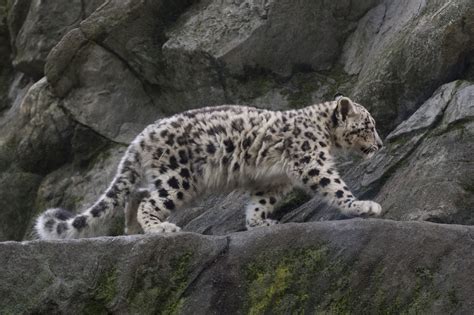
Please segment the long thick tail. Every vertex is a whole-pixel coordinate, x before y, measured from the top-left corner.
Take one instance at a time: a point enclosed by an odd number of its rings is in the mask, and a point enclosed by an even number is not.
[[[106,234],[109,229],[112,217],[119,209],[123,209],[130,193],[134,191],[140,180],[141,174],[140,158],[131,145],[120,163],[117,174],[105,193],[98,199],[94,205],[83,212],[77,215],[65,210],[57,208],[49,209],[39,216],[36,221],[35,228],[36,232],[40,239],[66,239],[98,236]]]

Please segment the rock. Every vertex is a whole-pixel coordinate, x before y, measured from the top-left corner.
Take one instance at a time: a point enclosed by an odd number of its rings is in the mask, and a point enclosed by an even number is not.
[[[384,174],[384,184],[376,198],[386,205],[387,212],[383,217],[398,219],[419,219],[437,222],[464,224],[474,224],[474,217],[471,210],[474,203],[473,192],[474,167],[467,162],[474,154],[474,126],[472,100],[474,96],[474,85],[469,82],[462,82],[458,81],[445,86],[447,90],[454,88],[442,118],[438,120],[432,129],[421,137],[419,142],[408,156],[398,164],[393,174]],[[394,137],[395,141],[404,142],[403,138]],[[395,196],[392,192],[394,191],[398,192]]]
[[[164,313],[195,314],[246,314],[311,312],[334,313],[425,313],[433,314],[469,313],[474,302],[472,294],[474,231],[472,227],[411,222],[398,222],[382,220],[349,220],[345,221],[297,224],[288,224],[225,236],[206,236],[190,233],[182,233],[165,235],[87,239],[71,241],[11,242],[0,243],[0,278],[2,282],[0,300],[4,311],[10,313],[66,313],[70,314],[93,313],[149,314]]]
[[[92,0],[83,1],[77,0],[73,0],[67,3],[52,1],[42,1],[38,0],[28,1],[17,0],[12,2],[9,20],[15,55],[13,65],[18,69],[37,79],[44,75],[44,66],[47,55],[53,46],[69,31],[78,25],[80,21],[97,8],[104,1]]]
[[[342,173],[345,180],[359,198],[379,201],[382,205],[384,218],[400,220],[424,220],[438,222],[462,224],[473,224],[473,215],[470,210],[474,202],[472,190],[474,174],[474,168],[467,162],[474,153],[472,142],[474,133],[471,102],[474,86],[469,81],[456,81],[442,86],[409,118],[388,135],[385,148],[368,161],[357,164],[353,163],[345,167]],[[344,219],[345,217],[336,210],[321,203],[317,197],[283,217],[283,222],[295,222]]]
[[[34,207],[38,188],[44,175],[65,163],[69,160],[70,146],[74,125],[58,106],[58,100],[51,95],[46,80],[41,80],[33,85],[22,75],[17,75],[12,84],[12,88],[9,94],[9,100],[12,100],[12,105],[0,118],[0,165],[1,177],[0,194],[2,201],[0,215],[5,225],[0,234],[0,240],[6,240],[10,239],[21,240],[26,233],[36,212]]]
[[[32,84],[32,83],[21,74],[17,74],[14,78],[7,95],[5,97],[8,103],[8,108],[1,112],[0,117],[0,172],[7,170],[16,162],[17,155],[16,154],[16,147],[19,140],[17,135],[22,130],[24,121],[21,120],[20,108],[22,101]]]
[[[385,209],[384,217],[395,219],[417,219],[464,224],[472,224],[473,218],[469,209],[473,206],[472,181],[474,169],[466,163],[474,153],[472,141],[474,135],[471,100],[473,96],[474,86],[467,81],[457,81],[443,86],[411,117],[392,133],[388,137],[388,147],[368,165],[357,190],[367,197],[376,195],[376,200],[380,201]],[[356,177],[361,178],[361,174],[356,171],[352,174],[352,183]]]
[[[0,304],[2,313],[133,314],[179,313],[184,314],[276,314],[308,313],[471,314],[474,304],[472,295],[474,232],[474,196],[474,136],[474,56],[474,10],[470,0],[442,1],[335,0],[331,2],[275,0],[196,1],[190,0],[129,1],[75,0],[67,3],[50,1],[0,0],[0,241],[32,239],[31,227],[37,214],[50,207],[63,207],[75,212],[86,209],[105,191],[128,144],[146,125],[162,117],[193,108],[232,103],[284,111],[331,99],[340,90],[371,110],[385,139],[385,148],[369,161],[341,159],[340,170],[349,185],[361,199],[373,199],[383,204],[383,218],[403,221],[351,219],[298,191],[291,192],[273,216],[283,222],[335,220],[330,222],[290,223],[244,232],[246,195],[238,191],[225,195],[212,194],[173,214],[168,218],[188,233],[42,242],[0,242]],[[122,208],[118,210],[109,232],[110,236],[124,233]],[[128,233],[140,233],[135,216],[127,216]],[[141,194],[128,207],[136,210]]]
[[[143,103],[144,116],[157,118],[191,108],[228,103],[242,103],[277,109],[293,108],[328,99],[338,90],[352,91],[356,99],[372,109],[381,126],[382,131],[385,135],[418,107],[441,83],[463,73],[472,42],[470,38],[471,24],[462,22],[470,17],[471,11],[465,0],[457,6],[451,5],[438,16],[441,3],[411,3],[407,5],[382,1],[362,1],[355,5],[346,1],[337,1],[323,7],[307,0],[297,4],[283,0],[263,2],[255,1],[242,1],[231,3],[208,1],[197,4],[183,0],[172,4],[168,1],[151,2],[143,1],[130,2],[109,1],[80,23],[80,27],[64,37],[52,53],[47,64],[46,74],[58,96],[64,96],[72,89],[77,94],[66,102],[77,120],[114,141],[126,142],[150,121],[138,116],[133,122],[125,120],[131,108]],[[98,106],[93,102],[82,108],[79,99],[100,99],[100,103],[109,114],[113,106],[123,106],[114,114],[125,113],[122,117],[113,117],[108,126],[103,126],[104,114],[95,110]],[[417,38],[430,35],[429,43],[418,50]],[[454,54],[435,49],[436,45],[453,49]],[[412,51],[422,51],[411,59],[402,57]],[[109,84],[103,90],[97,89],[97,84],[105,80]],[[84,72],[85,68],[102,69],[98,74]],[[120,102],[104,97],[108,93],[119,96]],[[397,72],[400,64],[410,68],[401,74]],[[427,34],[429,28],[437,29],[437,35]],[[432,51],[439,51],[439,55],[428,59]],[[447,18],[453,21],[448,28],[444,22]],[[99,75],[105,72],[102,67],[109,71],[105,78]],[[415,95],[417,91],[425,89],[421,95]],[[289,41],[292,45],[280,45]],[[434,13],[436,18],[429,20]]]
[[[296,2],[281,0],[279,1],[239,1],[232,3],[217,1],[207,1],[189,11],[178,22],[178,26],[169,33],[170,39],[163,48],[190,51],[204,51],[214,57],[232,72],[242,72],[245,67],[260,67],[284,76],[291,75],[295,66],[303,64],[314,70],[329,70],[337,57],[334,51],[340,51],[340,43],[354,26],[356,20],[379,1],[360,1],[353,5],[346,1],[337,1],[323,4],[311,1]],[[291,42],[291,45],[282,44]],[[294,45],[299,49],[293,49]]]
[[[444,85],[434,93],[434,95],[423,104],[410,118],[403,122],[385,138],[389,141],[398,137],[414,132],[423,131],[423,130],[433,126],[443,115],[446,109],[453,96],[454,90],[457,84],[457,83]]]
[[[7,172],[2,172],[0,176],[0,237],[0,241],[11,240],[21,240],[27,232],[29,222],[31,222],[34,216],[34,204],[38,187],[41,181],[42,176],[36,174],[24,172],[20,170],[10,170]]]
[[[114,173],[114,162],[105,172],[99,156],[119,153],[118,146],[125,145],[148,124],[162,117],[191,108],[228,103],[240,103],[278,110],[286,110],[330,99],[340,89],[371,109],[383,134],[389,134],[387,148],[370,161],[346,163],[342,171],[351,187],[363,198],[380,200],[387,210],[386,217],[400,219],[426,219],[445,222],[470,222],[470,181],[455,175],[460,182],[442,186],[449,195],[444,201],[462,199],[461,205],[448,206],[438,198],[416,202],[404,182],[432,188],[428,181],[413,176],[427,176],[439,180],[457,170],[470,174],[470,165],[462,162],[471,151],[469,144],[471,113],[468,84],[472,76],[472,10],[468,0],[450,3],[414,1],[408,3],[373,0],[355,2],[339,0],[323,5],[311,1],[293,2],[285,0],[259,1],[117,1],[85,1],[72,3],[65,15],[55,22],[45,11],[63,12],[64,5],[17,0],[11,2],[7,22],[16,64],[27,73],[21,80],[17,74],[5,106],[8,110],[0,119],[0,144],[0,170],[7,171],[13,166],[45,177],[34,213],[47,206],[71,206],[76,211],[88,207],[110,179],[78,185],[79,177],[95,170],[94,178]],[[172,218],[186,230],[209,234],[224,234],[243,229],[242,196],[236,193],[229,196],[213,196]],[[320,204],[314,199],[288,214],[291,207],[304,203],[305,198],[296,198],[276,216],[286,222],[345,218],[336,211]],[[38,77],[37,64],[44,64],[46,57],[44,89],[37,97],[25,99],[27,111],[20,113],[18,102],[23,90],[32,83],[29,76]],[[430,158],[419,150],[435,155],[436,172],[429,170]],[[79,18],[69,25],[63,23],[77,13]],[[395,188],[401,190],[402,199],[390,192]],[[464,83],[443,85],[457,79],[465,79]],[[30,44],[39,41],[48,45],[35,47]],[[416,165],[414,157],[422,159],[423,165]],[[39,109],[32,117],[24,114]],[[446,162],[447,158],[454,159],[453,165]],[[410,207],[404,207],[405,198]]]
[[[457,92],[452,97],[451,103],[446,111],[445,116],[441,124],[441,129],[445,130],[454,126],[457,125],[474,120],[474,105],[472,101],[474,97],[474,85],[469,82],[456,82]]]
[[[175,60],[165,67],[161,50],[161,46],[165,40],[163,24],[170,24],[192,1],[166,1],[152,2],[142,1],[134,2],[112,1],[107,3],[82,22],[79,29],[73,30],[63,38],[51,53],[46,66],[46,74],[58,96],[65,96],[65,104],[76,119],[111,140],[123,143],[129,142],[147,125],[167,114],[179,112],[186,109],[200,107],[206,105],[224,103],[223,93],[214,87],[215,77],[207,79],[208,73],[201,71],[204,66],[196,56],[179,56],[187,64],[193,67],[193,72],[198,74],[202,72],[201,78],[206,83],[191,79],[185,74],[177,74],[172,68]],[[105,87],[101,82],[109,82]],[[111,112],[115,113],[116,117],[110,116]],[[97,112],[98,105],[103,109]]]
[[[177,211],[170,216],[170,221],[175,223],[185,231],[214,235],[225,235],[234,232],[246,230],[245,223],[245,211],[244,209],[248,196],[242,192],[237,190],[225,195],[213,195],[209,196],[203,200],[196,202],[197,206],[188,208],[181,211]]]
[[[159,109],[154,106],[139,80],[132,74],[125,64],[98,45],[91,44],[81,50],[83,54],[88,57],[76,70],[76,77],[69,79],[82,87],[70,91],[63,100],[63,105],[79,123],[84,124],[103,136],[116,142],[129,143],[145,126],[160,118]]]
[[[16,134],[18,141],[16,149],[16,159],[19,167],[26,171],[38,174],[46,174],[65,163],[69,159],[70,153],[70,141],[73,134],[74,123],[70,121],[66,114],[59,106],[58,100],[52,95],[45,77],[32,86],[24,98],[20,106],[21,115],[20,120],[23,124],[22,130]]]
[[[73,140],[72,146],[74,150],[80,150],[80,151],[74,154],[75,158],[71,164],[67,164],[57,169],[46,176],[43,180],[38,188],[38,195],[36,199],[34,214],[38,215],[47,209],[60,206],[65,209],[77,213],[85,210],[93,204],[104,192],[114,177],[120,160],[125,151],[125,147],[118,145],[112,145],[105,139],[96,134],[92,130],[80,128],[80,130],[76,130]],[[124,218],[122,209],[119,209],[115,215],[109,231],[109,235],[120,235],[124,234]],[[27,240],[36,238],[32,230],[31,222],[28,226]],[[87,146],[88,150],[81,150]]]
[[[341,61],[347,73],[358,74],[358,79],[352,91],[353,97],[369,107],[380,123],[384,134],[388,134],[390,130],[410,115],[442,84],[460,77],[467,68],[470,52],[474,47],[474,11],[470,0],[459,1],[452,5],[442,2],[430,2],[418,1],[397,2],[385,1],[370,11],[359,22],[357,29],[346,42]]]
[[[88,40],[83,35],[79,29],[73,29],[63,37],[53,49],[49,53],[45,66],[45,74],[55,93],[59,97],[63,97],[75,86],[79,84],[79,80],[76,73],[79,70],[75,67],[71,66],[71,64],[75,58],[79,55],[82,49],[88,44]]]
[[[11,82],[12,76],[12,68],[10,60],[11,49],[10,44],[9,33],[6,21],[7,13],[7,4],[5,0],[0,1],[0,112],[9,106],[6,96],[8,92],[8,88]]]

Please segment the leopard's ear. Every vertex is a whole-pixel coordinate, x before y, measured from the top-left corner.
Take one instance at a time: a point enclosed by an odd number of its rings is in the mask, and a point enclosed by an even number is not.
[[[337,103],[337,107],[336,109],[343,121],[344,121],[349,117],[354,116],[358,113],[355,106],[351,99],[348,98],[341,95],[341,96],[336,99]]]
[[[341,98],[345,96],[342,94],[343,93],[337,92],[334,96],[334,100],[337,101]]]

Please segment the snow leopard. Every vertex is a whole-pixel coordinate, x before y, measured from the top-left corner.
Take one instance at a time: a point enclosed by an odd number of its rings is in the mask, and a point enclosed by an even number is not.
[[[277,111],[237,105],[214,106],[191,110],[158,120],[144,129],[130,144],[119,165],[116,175],[107,189],[91,207],[78,214],[59,208],[48,209],[36,219],[35,229],[40,239],[62,239],[88,237],[101,235],[114,214],[125,209],[132,195],[144,187],[148,192],[138,205],[136,218],[144,233],[162,233],[179,232],[181,228],[167,221],[169,215],[205,192],[229,191],[237,188],[247,190],[250,199],[246,207],[246,226],[249,230],[262,226],[269,226],[279,223],[270,217],[277,203],[296,185],[337,208],[344,214],[353,216],[364,215],[380,215],[382,208],[377,202],[366,200],[358,200],[343,181],[335,167],[334,151],[340,149],[354,151],[366,158],[372,157],[384,145],[376,130],[375,121],[367,109],[345,96],[337,95],[335,100],[298,109]]]

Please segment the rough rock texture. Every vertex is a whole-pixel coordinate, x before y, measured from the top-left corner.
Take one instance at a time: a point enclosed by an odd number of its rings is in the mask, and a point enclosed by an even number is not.
[[[78,25],[81,20],[95,10],[104,0],[73,0],[66,2],[33,0],[29,1],[19,0],[10,0],[11,9],[9,18],[11,42],[16,56],[13,60],[13,65],[19,70],[36,78],[41,78],[44,74],[44,66],[46,58],[49,52],[65,34]]]
[[[1,170],[9,174],[32,174],[41,182],[30,181],[32,192],[26,206],[9,205],[0,215],[18,212],[29,213],[28,218],[49,206],[71,207],[77,211],[85,208],[99,195],[114,171],[122,148],[147,124],[161,117],[190,108],[226,103],[241,103],[276,109],[293,108],[328,99],[338,90],[344,91],[371,109],[382,132],[389,135],[386,149],[372,160],[356,167],[356,163],[345,163],[344,172],[349,183],[362,196],[379,200],[386,210],[386,218],[430,220],[471,224],[472,192],[471,174],[472,136],[469,81],[473,78],[473,10],[468,0],[452,2],[434,1],[336,1],[324,5],[308,1],[293,2],[285,0],[261,1],[106,1],[74,1],[67,6],[52,1],[4,1],[0,28],[1,54],[12,58],[2,70],[2,97],[0,162]],[[214,196],[185,213],[174,215],[172,219],[191,231],[212,234],[222,234],[242,230],[242,204],[245,197]],[[285,211],[278,214],[285,221],[302,221],[341,218],[338,214],[314,200],[285,216]],[[11,232],[2,231],[3,239],[19,238],[31,223],[25,221],[22,227],[11,226]],[[290,210],[308,199],[295,194],[281,209]],[[13,184],[10,189],[21,191],[24,187]],[[45,73],[46,78],[29,87]],[[397,127],[410,114],[414,115]],[[410,188],[417,184],[420,191]]]
[[[3,96],[8,93],[8,87],[11,81],[12,67],[10,61],[11,48],[10,45],[9,33],[7,25],[7,18],[6,20],[7,12],[6,1],[2,0],[0,3],[0,95]],[[2,97],[0,100],[0,111],[8,106],[8,102]]]
[[[64,207],[78,212],[88,207],[107,186],[129,141],[146,125],[159,118],[191,108],[229,103],[285,110],[331,99],[338,90],[370,108],[385,139],[385,148],[369,161],[341,158],[340,168],[347,182],[359,197],[381,202],[385,219],[469,225],[474,224],[474,101],[474,8],[471,0],[442,1],[406,0],[319,1],[261,0],[222,1],[218,0],[86,0],[65,2],[45,0],[0,0],[0,241],[31,239],[32,219],[47,207]],[[67,242],[0,243],[0,313],[157,313],[333,313],[408,313],[463,314],[472,312],[473,231],[472,227],[378,220],[291,224],[246,233],[230,234],[244,229],[245,194],[236,191],[225,197],[212,194],[169,217],[186,231],[220,236],[181,234],[172,236],[105,238]],[[274,216],[285,222],[322,221],[344,219],[340,214],[297,190],[288,196]],[[118,217],[109,234],[115,235],[123,232],[123,218]]]
[[[93,314],[117,313],[122,314],[279,314],[310,313],[351,314],[355,313],[386,314],[469,314],[474,306],[473,291],[474,227],[425,223],[408,223],[380,220],[349,220],[336,222],[292,224],[223,236],[206,236],[188,233],[149,237],[139,236],[50,242],[0,243],[0,281],[0,304],[4,313],[48,313]]]
[[[473,190],[474,180],[474,166],[472,158],[474,154],[474,117],[473,112],[474,84],[467,81],[456,81],[440,87],[412,116],[397,127],[387,138],[384,149],[371,160],[358,165],[350,164],[345,173],[345,179],[361,198],[374,199],[383,205],[383,218],[401,220],[423,220],[446,223],[467,224],[472,225],[474,221],[474,194]],[[320,204],[316,198],[285,216],[284,221],[305,221],[324,220],[342,218],[337,212]]]

